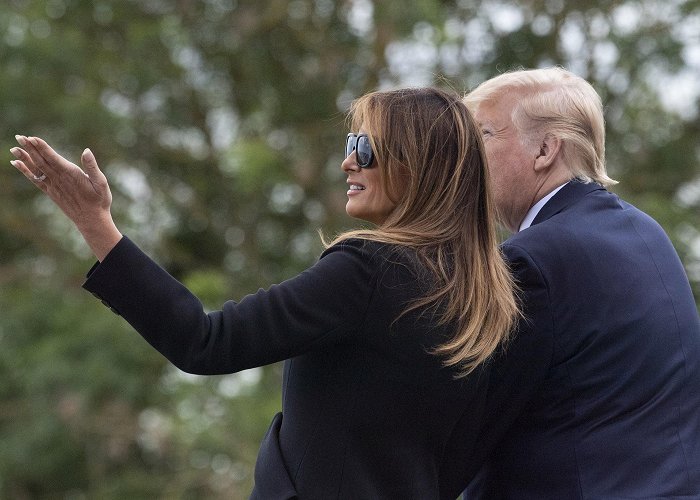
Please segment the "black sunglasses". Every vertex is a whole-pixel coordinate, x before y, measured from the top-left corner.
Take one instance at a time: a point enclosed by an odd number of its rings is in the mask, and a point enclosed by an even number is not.
[[[352,133],[348,133],[346,141],[345,154],[347,158],[354,150],[356,155],[356,163],[361,168],[367,168],[372,166],[374,159],[374,154],[372,150],[369,138],[366,133],[357,135]]]

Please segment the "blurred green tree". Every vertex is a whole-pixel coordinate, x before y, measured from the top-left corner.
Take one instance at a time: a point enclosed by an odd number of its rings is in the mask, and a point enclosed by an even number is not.
[[[322,248],[316,230],[331,234],[355,224],[344,215],[344,184],[340,167],[346,109],[353,98],[379,86],[439,84],[465,91],[492,75],[511,68],[561,64],[590,80],[605,99],[609,135],[607,160],[612,175],[622,181],[616,190],[660,221],[680,251],[697,295],[700,291],[700,161],[697,75],[700,71],[700,2],[643,0],[564,2],[559,0],[382,2],[370,0],[125,0],[9,0],[0,6],[0,144],[7,152],[16,133],[43,136],[73,159],[86,145],[92,148],[113,186],[115,218],[120,227],[198,295],[209,309],[290,276],[314,262]],[[0,469],[0,498],[246,498],[258,444],[279,405],[280,368],[276,365],[220,377],[191,377],[172,368],[112,313],[100,307],[78,287],[92,261],[75,230],[10,166],[0,170]]]

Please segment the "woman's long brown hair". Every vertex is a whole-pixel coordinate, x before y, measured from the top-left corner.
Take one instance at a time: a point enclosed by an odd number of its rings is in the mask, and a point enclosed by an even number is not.
[[[350,111],[353,131],[361,128],[369,135],[384,189],[398,205],[384,222],[375,229],[349,231],[338,236],[331,245],[348,238],[362,238],[413,249],[419,261],[429,272],[434,286],[428,294],[411,304],[404,313],[416,309],[436,311],[439,324],[456,323],[456,331],[454,337],[434,349],[434,354],[445,356],[445,366],[456,366],[460,375],[466,375],[491,355],[507,338],[519,313],[512,278],[498,247],[494,209],[488,191],[488,177],[481,135],[470,113],[458,95],[436,88],[414,88],[401,90],[372,92],[354,101]]]

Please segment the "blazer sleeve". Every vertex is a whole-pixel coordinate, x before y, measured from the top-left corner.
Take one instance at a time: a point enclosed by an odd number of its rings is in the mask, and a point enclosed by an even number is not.
[[[551,292],[545,274],[535,258],[520,246],[506,244],[502,248],[513,274],[518,291],[519,301],[523,315],[511,341],[507,342],[502,352],[496,355],[494,361],[494,382],[503,393],[503,398],[495,398],[503,402],[505,407],[497,411],[506,422],[512,422],[532,397],[545,379],[552,365],[555,349],[555,328]]]
[[[495,353],[490,362],[491,371],[485,413],[487,417],[480,435],[480,443],[476,448],[481,456],[474,462],[479,464],[484,457],[498,449],[498,444],[510,430],[513,424],[536,395],[551,368],[555,347],[553,314],[549,287],[540,267],[532,256],[524,249],[516,245],[505,244],[502,248],[519,290],[518,295],[523,315],[512,338],[505,346]]]
[[[360,330],[376,281],[372,254],[362,240],[348,240],[327,250],[315,265],[293,278],[245,297],[239,302],[227,301],[221,310],[207,313],[198,299],[179,282],[153,261],[125,236],[105,259],[91,270],[83,287],[124,318],[155,348],[182,371],[199,374],[214,374],[231,373],[297,356],[325,344],[340,342]]]

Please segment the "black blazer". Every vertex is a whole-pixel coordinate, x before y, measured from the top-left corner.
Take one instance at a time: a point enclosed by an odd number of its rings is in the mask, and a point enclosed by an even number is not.
[[[282,412],[275,416],[262,444],[256,465],[254,498],[279,499],[299,497],[303,499],[456,499],[478,468],[472,454],[478,431],[483,425],[488,368],[483,367],[467,378],[455,379],[453,371],[443,368],[441,359],[428,352],[453,334],[450,326],[437,326],[430,314],[411,313],[394,322],[409,303],[422,295],[428,280],[422,279],[410,254],[391,250],[387,245],[351,239],[326,251],[315,265],[294,278],[236,301],[226,302],[222,310],[206,314],[197,299],[125,237],[91,273],[83,286],[124,317],[146,340],[183,371],[201,374],[229,373],[285,359]]]
[[[649,217],[596,184],[568,183],[541,210],[531,227],[516,234],[504,243],[504,250],[522,282],[528,321],[504,355],[497,358],[491,378],[486,413],[500,416],[482,430],[476,449],[483,453],[492,450],[481,473],[465,493],[466,499],[553,499],[700,498],[700,322],[686,274],[675,251],[661,227]]]

